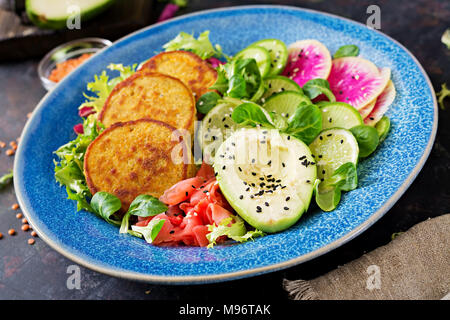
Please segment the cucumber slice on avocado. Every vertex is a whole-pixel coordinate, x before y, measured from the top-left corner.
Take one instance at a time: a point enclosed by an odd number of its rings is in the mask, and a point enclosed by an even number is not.
[[[85,21],[97,15],[109,7],[115,0],[72,0],[68,1],[40,0],[27,0],[25,4],[26,11],[29,18],[37,27],[48,29],[58,29],[67,28],[67,22],[79,11],[74,11],[74,8],[79,9],[80,19],[81,22]]]
[[[323,125],[322,126],[323,129],[335,128],[339,128],[350,129],[353,127],[364,124],[364,122],[359,112],[355,108],[348,104],[343,102],[321,102],[317,104],[322,112]]]
[[[281,40],[275,39],[265,39],[256,42],[251,45],[253,46],[257,46],[265,48],[268,51],[271,58],[270,70],[268,74],[270,76],[276,75],[280,74],[285,67],[287,62],[288,56],[288,51],[286,45]]]
[[[255,59],[255,60],[260,72],[261,78],[263,78],[269,73],[270,69],[271,60],[269,52],[265,48],[254,46],[249,46],[241,51],[235,55],[234,59]]]
[[[316,166],[308,146],[301,141],[291,136],[281,133],[277,129],[254,128],[241,128],[232,135],[221,145],[216,154],[214,162],[214,167],[219,185],[222,192],[230,204],[243,219],[256,228],[269,233],[281,231],[293,225],[309,207],[313,191],[313,187],[316,176]]]
[[[263,103],[271,96],[277,93],[285,91],[293,91],[298,92],[303,94],[301,87],[294,81],[286,77],[277,75],[268,77],[264,80],[266,90],[261,100]]]

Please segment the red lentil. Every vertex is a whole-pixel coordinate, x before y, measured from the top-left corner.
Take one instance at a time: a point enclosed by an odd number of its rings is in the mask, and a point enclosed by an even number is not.
[[[33,237],[37,237],[37,233],[34,231],[32,231],[31,234]]]
[[[6,147],[6,143],[2,141],[0,141],[0,148],[2,148]]]
[[[53,69],[48,79],[54,82],[58,82],[61,80],[76,68],[83,62],[92,56],[92,54],[84,54],[80,56],[80,57],[67,60],[56,64],[56,65],[55,69]]]
[[[13,209],[11,210],[15,210],[19,209],[19,204],[15,203],[16,204],[13,204],[11,208]]]
[[[28,243],[29,245],[33,245],[35,242],[35,240],[31,238],[29,240],[28,238]]]
[[[22,219],[23,218],[23,214],[21,213],[17,213],[16,216],[17,219]]]
[[[28,231],[30,228],[28,224],[24,224],[24,226],[23,224],[21,228],[22,230],[23,231]]]
[[[15,154],[15,153],[14,149],[9,149],[5,151],[6,155],[11,156]]]
[[[4,234],[0,233],[0,239],[4,238],[3,237],[3,235]]]
[[[8,232],[8,234],[12,236],[15,235],[16,231],[13,229],[9,229]]]
[[[28,224],[28,222],[26,218],[23,218],[22,221],[23,224]]]

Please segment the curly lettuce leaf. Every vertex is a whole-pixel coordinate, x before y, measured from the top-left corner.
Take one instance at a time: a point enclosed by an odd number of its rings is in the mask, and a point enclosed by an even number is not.
[[[256,229],[251,231],[247,231],[244,222],[241,218],[237,216],[233,216],[222,220],[218,225],[208,225],[208,230],[211,232],[206,235],[209,242],[208,248],[213,247],[216,243],[217,239],[222,236],[226,236],[231,239],[241,243],[254,239],[255,237],[264,236],[264,233],[261,231]]]
[[[77,201],[77,210],[79,211],[83,209],[89,211],[94,212],[88,201],[92,196],[87,185],[83,170],[84,162],[84,157],[88,146],[100,133],[104,128],[92,115],[83,122],[84,133],[79,135],[73,140],[67,143],[56,150],[55,153],[58,158],[58,161],[54,160],[55,166],[55,179],[59,182],[61,186],[65,186],[69,199]]]
[[[79,106],[79,109],[86,107],[94,107],[97,113],[99,113],[112,90],[116,84],[124,80],[135,73],[137,68],[137,64],[129,66],[123,66],[123,64],[110,64],[107,68],[112,71],[118,71],[120,74],[116,77],[110,78],[105,70],[99,75],[94,75],[94,81],[87,84],[87,89],[96,95],[90,96],[84,93],[83,94],[87,100]]]
[[[163,46],[166,52],[169,51],[183,50],[192,52],[199,56],[203,59],[207,59],[214,56],[219,58],[223,55],[221,47],[217,43],[214,47],[209,39],[209,35],[210,31],[208,30],[201,33],[197,39],[192,35],[184,32],[180,32],[175,38],[164,45]]]

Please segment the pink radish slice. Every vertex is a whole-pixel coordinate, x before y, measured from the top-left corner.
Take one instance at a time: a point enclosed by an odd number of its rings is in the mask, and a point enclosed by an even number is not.
[[[331,56],[327,48],[323,44],[316,40],[301,40],[289,45],[288,50],[289,57],[285,68],[282,74],[293,80],[302,87],[307,81],[318,78],[326,79],[330,73],[331,67]]]
[[[359,110],[359,112],[361,115],[361,116],[363,119],[369,115],[372,111],[375,106],[376,102],[376,100],[374,100]]]
[[[371,62],[365,59],[357,57],[344,57],[333,60],[330,74],[328,80],[332,91],[336,97],[336,101],[345,102],[360,110],[378,97],[386,86],[390,78],[390,68],[383,68],[380,70]]]
[[[387,86],[377,99],[374,107],[370,114],[364,119],[366,125],[374,126],[382,117],[386,112],[395,99],[396,94],[396,90],[394,84],[390,80]]]

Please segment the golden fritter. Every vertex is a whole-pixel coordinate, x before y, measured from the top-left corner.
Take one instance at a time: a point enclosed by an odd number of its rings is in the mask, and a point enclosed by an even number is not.
[[[192,135],[194,128],[194,124],[196,111],[195,100],[190,89],[180,80],[170,76],[159,73],[147,72],[138,72],[116,85],[106,101],[99,115],[99,120],[107,127],[117,122],[123,122],[145,118],[151,118],[165,122],[178,129],[187,129]]]
[[[193,53],[185,51],[171,51],[161,53],[153,57],[144,64],[141,69],[143,71],[147,70],[166,74],[177,78],[184,82],[191,90],[197,99],[206,92],[210,91],[209,89],[215,82],[217,77],[217,73],[215,69],[211,67],[208,63]]]
[[[102,132],[89,146],[86,153],[84,163],[84,171],[88,186],[92,194],[103,191],[116,195],[122,202],[122,210],[126,211],[131,203],[138,195],[145,194],[160,197],[164,191],[181,180],[191,177],[195,174],[195,170],[190,149],[179,135],[174,127],[161,121],[150,119],[141,119],[133,121],[114,124]]]

